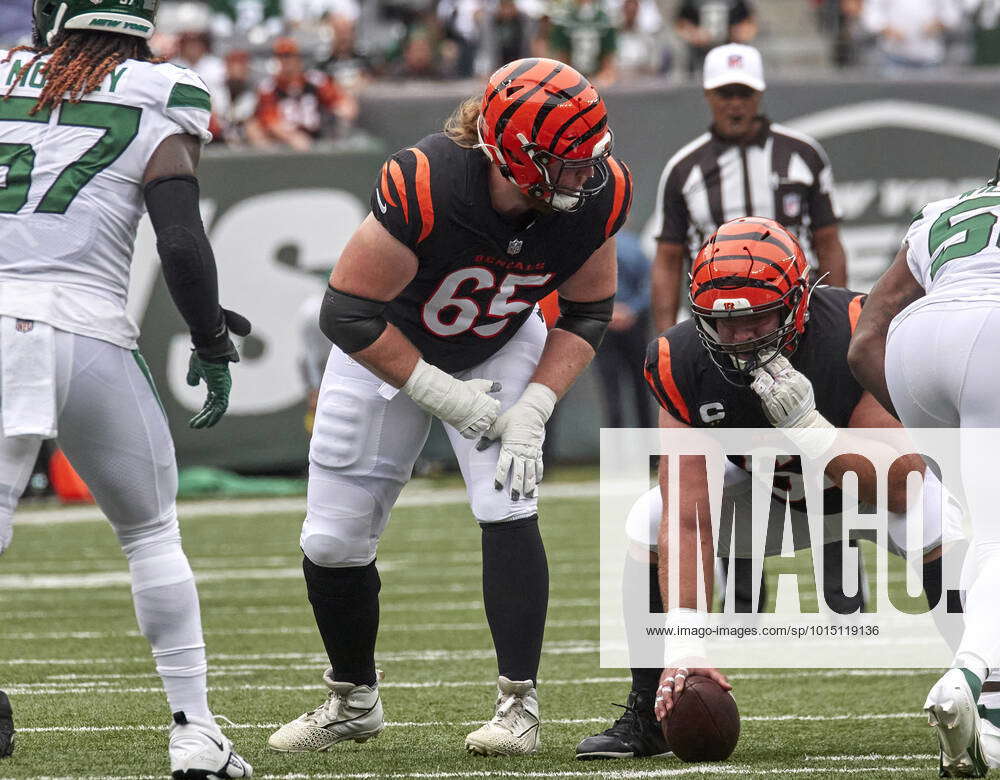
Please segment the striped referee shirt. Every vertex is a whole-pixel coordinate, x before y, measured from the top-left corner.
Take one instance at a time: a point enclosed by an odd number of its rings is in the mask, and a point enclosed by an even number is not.
[[[692,258],[707,238],[725,221],[745,216],[771,217],[794,233],[814,266],[816,262],[809,239],[813,230],[837,223],[841,215],[833,200],[833,177],[828,158],[820,145],[808,136],[765,119],[757,137],[743,145],[724,140],[711,129],[679,150],[666,164],[658,185],[657,212],[659,216],[657,241],[687,244]]]

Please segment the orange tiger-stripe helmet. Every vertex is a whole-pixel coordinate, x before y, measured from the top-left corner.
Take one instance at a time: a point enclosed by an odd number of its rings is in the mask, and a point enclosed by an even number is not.
[[[701,340],[726,378],[739,384],[747,383],[757,369],[779,354],[791,355],[805,329],[811,290],[808,279],[808,263],[796,238],[775,220],[757,217],[744,217],[726,222],[705,242],[692,264],[689,299]],[[724,343],[720,338],[716,323],[722,319],[761,315],[777,311],[776,328],[765,336],[737,343]]]
[[[613,143],[605,105],[597,91],[584,76],[566,64],[546,58],[528,58],[502,65],[490,78],[483,96],[478,124],[480,146],[505,177],[526,194],[562,211],[574,211],[606,185],[609,177],[607,162]]]

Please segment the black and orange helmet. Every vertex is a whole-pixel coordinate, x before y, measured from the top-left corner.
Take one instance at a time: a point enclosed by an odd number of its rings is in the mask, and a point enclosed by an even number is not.
[[[490,78],[483,96],[478,125],[480,146],[506,178],[526,194],[542,201],[561,211],[574,211],[604,187],[609,178],[607,162],[613,143],[604,102],[589,81],[568,65],[551,59],[531,58],[514,61],[499,68]],[[592,167],[594,173],[580,186],[570,186],[560,182],[563,173]]]
[[[796,238],[775,220],[757,217],[744,217],[726,222],[703,245],[692,265],[689,300],[702,342],[727,379],[743,385],[751,380],[754,371],[780,354],[791,355],[805,329],[811,290],[808,281],[808,263]],[[715,323],[722,319],[767,313],[772,311],[779,313],[777,327],[766,336],[738,343],[722,343]]]

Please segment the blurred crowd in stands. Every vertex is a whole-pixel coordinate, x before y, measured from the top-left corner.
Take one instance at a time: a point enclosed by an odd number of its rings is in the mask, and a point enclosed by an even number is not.
[[[348,139],[355,131],[359,94],[374,83],[483,77],[500,63],[524,56],[550,56],[568,62],[603,86],[654,77],[682,80],[700,72],[704,52],[720,43],[755,41],[767,54],[766,41],[783,39],[809,49],[809,36],[828,43],[827,66],[873,68],[888,76],[946,66],[1000,65],[1000,0],[161,0],[157,32],[150,44],[158,55],[197,70],[211,89],[215,111],[213,129],[219,143],[264,148],[276,146],[307,150],[317,139]],[[1,0],[0,5],[0,47],[29,41],[32,0]],[[788,21],[791,6],[804,11],[809,30]],[[778,74],[782,64],[769,56]]]

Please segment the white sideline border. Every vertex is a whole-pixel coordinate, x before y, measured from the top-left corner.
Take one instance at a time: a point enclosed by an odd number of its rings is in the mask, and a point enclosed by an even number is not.
[[[183,520],[211,516],[241,517],[264,514],[306,512],[306,496],[291,498],[254,498],[221,500],[187,501],[178,504],[178,516]],[[94,505],[53,509],[25,510],[17,512],[14,519],[15,525],[48,525],[72,523],[101,522],[106,520],[105,515]],[[465,488],[430,489],[424,486],[414,487],[407,486],[395,504],[394,508],[409,507],[424,507],[468,503],[468,497]],[[540,500],[576,498],[582,499],[600,497],[600,482],[596,480],[581,482],[558,482],[539,486]]]

